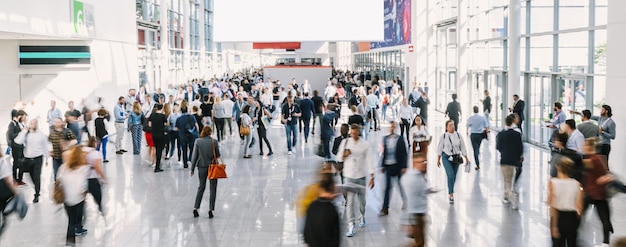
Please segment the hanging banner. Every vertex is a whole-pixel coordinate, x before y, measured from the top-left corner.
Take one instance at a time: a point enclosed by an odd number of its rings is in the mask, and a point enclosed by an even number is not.
[[[411,43],[411,0],[384,0],[384,42],[370,42],[370,49],[402,45]]]

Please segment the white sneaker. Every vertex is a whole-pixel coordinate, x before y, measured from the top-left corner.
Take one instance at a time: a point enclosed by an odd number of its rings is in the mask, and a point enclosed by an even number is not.
[[[295,149],[291,151],[293,152],[291,153],[295,154],[296,153]]]
[[[366,226],[366,222],[364,216],[362,216],[360,220],[359,227],[364,228]]]
[[[348,229],[346,235],[348,237],[353,237],[355,234],[355,228],[354,223],[351,223],[348,225]]]
[[[508,204],[511,202],[507,199],[509,198],[504,197],[506,198],[503,198],[502,203],[504,204]]]
[[[292,151],[288,151],[288,155],[292,155],[294,153]]]

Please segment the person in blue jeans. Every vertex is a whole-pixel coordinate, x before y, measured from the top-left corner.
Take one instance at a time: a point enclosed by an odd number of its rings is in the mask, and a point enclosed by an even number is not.
[[[458,155],[464,156],[465,160],[468,160],[467,153],[463,138],[455,129],[455,124],[453,120],[448,120],[445,125],[446,127],[446,131],[439,139],[437,150],[438,155],[437,162],[437,166],[441,168],[441,163],[443,162],[447,177],[449,200],[450,205],[454,203],[454,187],[458,168],[461,163],[457,163],[453,162],[453,156]]]
[[[291,155],[295,152],[293,148],[297,143],[298,128],[297,126],[298,122],[298,118],[302,116],[302,114],[299,105],[294,102],[293,96],[287,96],[287,104],[283,105],[282,110],[281,121],[285,126],[286,136],[287,140],[288,154]]]

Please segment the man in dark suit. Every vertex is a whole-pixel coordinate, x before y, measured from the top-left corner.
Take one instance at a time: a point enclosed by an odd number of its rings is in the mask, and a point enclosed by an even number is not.
[[[458,130],[458,125],[461,114],[461,108],[460,104],[457,100],[457,94],[455,93],[456,94],[452,94],[452,100],[454,100],[447,105],[446,114],[450,119],[454,121],[455,130]]]
[[[524,119],[524,114],[525,102],[519,98],[519,97],[516,93],[514,96],[513,94],[514,103],[512,108],[508,108],[511,113],[515,113],[518,114],[519,118],[519,123],[518,127],[520,128],[521,131],[523,124]]]
[[[386,184],[383,205],[379,216],[384,216],[388,215],[388,211],[390,198],[391,183],[392,177],[397,177],[398,185],[403,201],[403,208],[405,207],[406,197],[400,181],[401,176],[405,173],[407,166],[407,150],[405,142],[401,136],[396,133],[396,122],[392,121],[390,123],[389,134],[383,138],[383,151],[381,159],[382,171],[386,177]]]
[[[24,122],[26,121],[27,115],[25,111],[19,110],[13,118],[8,127],[6,134],[7,142],[11,148],[11,152],[13,159],[13,179],[17,185],[24,185],[26,184],[22,181],[23,175],[22,165],[24,154],[23,155],[24,145],[16,143],[14,140],[21,131],[24,126]]]
[[[483,111],[485,115],[485,117],[489,122],[489,115],[492,111],[492,107],[491,98],[489,95],[489,91],[488,90],[484,90],[484,94],[485,98],[480,100],[482,102],[483,106]]]
[[[304,128],[304,133],[305,143],[308,143],[308,138],[310,130],[310,123],[311,117],[313,117],[315,113],[314,108],[314,103],[309,97],[308,91],[304,93],[304,98],[300,100],[299,104],[302,115],[300,119]],[[300,133],[302,130],[302,126],[300,126]]]

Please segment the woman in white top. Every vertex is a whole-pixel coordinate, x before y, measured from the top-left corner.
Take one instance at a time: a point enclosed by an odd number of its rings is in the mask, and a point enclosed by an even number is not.
[[[88,179],[91,167],[87,165],[86,156],[82,149],[82,145],[74,145],[69,151],[67,158],[67,162],[62,165],[59,169],[57,179],[60,181],[64,197],[64,205],[69,218],[66,238],[67,244],[75,245],[75,236],[84,234],[88,231],[80,226],[83,216],[85,196],[88,189]]]
[[[428,151],[428,147],[430,139],[429,133],[420,115],[417,115],[414,119],[411,127],[409,133],[410,138],[411,138],[409,143],[412,148],[412,153],[424,153],[425,157],[427,157]]]
[[[83,147],[83,150],[86,154],[87,163],[91,168],[89,175],[88,182],[88,191],[92,195],[98,206],[99,211],[103,214],[102,202],[102,198],[101,183],[106,184],[105,174],[102,169],[102,165],[103,159],[99,152],[95,149],[96,145],[96,139],[94,136],[90,136],[88,140],[87,146]]]
[[[413,143],[410,140],[409,135],[411,124],[410,124],[413,113],[412,112],[412,107],[408,105],[407,99],[405,97],[402,101],[402,103],[399,108],[398,113],[399,117],[401,121],[400,122],[401,135],[399,136],[404,136],[406,133],[406,141],[409,146]]]
[[[262,93],[260,97],[260,100],[264,107],[268,107],[269,108],[272,104],[272,94],[271,94],[269,89],[267,88],[263,88],[262,91]]]
[[[213,116],[215,120],[215,125],[217,132],[217,136],[218,142],[221,142],[224,138],[225,116],[226,115],[225,108],[223,104],[221,104],[221,98],[219,97],[215,97],[214,101],[213,110]]]
[[[454,124],[454,120],[447,120],[446,123],[446,132],[440,137],[437,149],[438,156],[437,161],[437,166],[440,167],[442,162],[446,171],[450,204],[454,204],[454,186],[459,165],[464,162],[460,155],[464,156],[467,161],[467,153],[463,138],[456,130]]]
[[[550,226],[553,246],[569,246],[577,246],[577,232],[583,207],[583,191],[580,183],[576,180],[570,177],[569,175],[574,164],[572,160],[566,157],[563,157],[556,161],[557,171],[557,177],[550,178],[548,186],[548,204],[550,207]]]
[[[244,153],[243,158],[250,158],[252,157],[249,151],[252,142],[253,134],[252,136],[254,126],[250,114],[251,107],[247,106],[246,107],[245,106],[241,115],[241,127],[247,127],[250,129],[250,133],[247,135],[245,135],[244,149]]]

